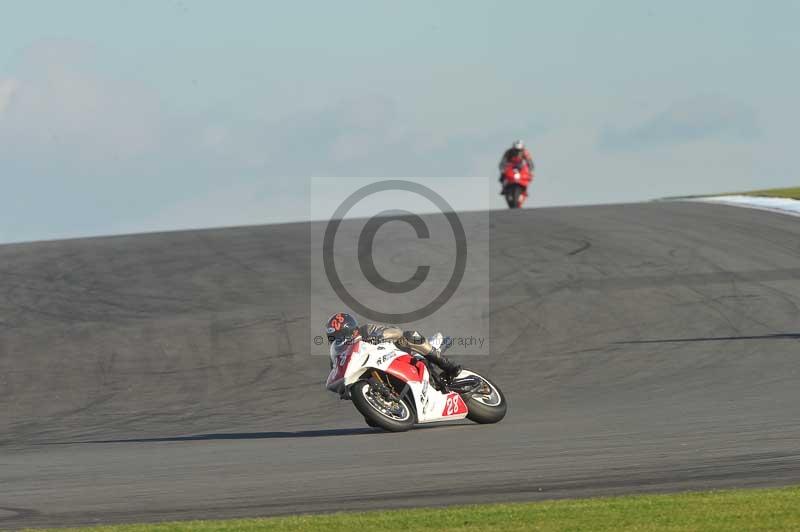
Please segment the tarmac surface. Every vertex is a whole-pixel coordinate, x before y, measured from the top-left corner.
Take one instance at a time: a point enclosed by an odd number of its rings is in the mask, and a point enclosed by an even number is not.
[[[354,408],[324,390],[328,359],[309,355],[309,224],[292,224],[20,244],[0,246],[0,528],[277,515],[289,513],[503,501],[800,483],[800,220],[795,217],[735,207],[683,201],[495,212],[491,213],[491,355],[467,360],[469,366],[492,377],[506,393],[510,407],[505,421],[484,427],[464,421],[391,434],[367,428]]]

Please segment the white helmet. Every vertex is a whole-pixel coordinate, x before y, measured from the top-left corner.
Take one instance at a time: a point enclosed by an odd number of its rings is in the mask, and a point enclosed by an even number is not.
[[[520,150],[524,149],[524,144],[522,140],[515,140],[513,144],[512,143],[512,148],[517,149],[515,150]]]

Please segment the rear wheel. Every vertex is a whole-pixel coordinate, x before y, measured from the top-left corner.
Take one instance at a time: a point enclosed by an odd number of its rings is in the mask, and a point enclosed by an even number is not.
[[[470,370],[465,370],[459,376],[473,375],[481,379],[484,385],[483,389],[477,392],[462,395],[466,402],[469,410],[467,418],[477,423],[486,424],[497,423],[505,417],[507,410],[507,402],[505,397],[499,387],[486,378]]]
[[[386,398],[378,390],[374,389],[368,381],[360,381],[353,385],[351,392],[352,401],[357,409],[365,418],[369,425],[379,427],[389,431],[396,432],[406,431],[412,428],[415,422],[415,414],[407,400],[403,398]]]

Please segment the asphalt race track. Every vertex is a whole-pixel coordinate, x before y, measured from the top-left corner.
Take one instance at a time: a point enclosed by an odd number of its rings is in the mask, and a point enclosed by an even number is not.
[[[494,377],[508,395],[508,418],[493,427],[462,422],[391,434],[369,430],[353,407],[323,390],[328,360],[308,355],[308,224],[296,224],[182,232],[0,246],[0,528],[267,515],[302,512],[587,496],[627,493],[800,483],[800,218],[742,208],[683,202],[538,209],[492,213],[492,355],[469,360],[469,365]]]

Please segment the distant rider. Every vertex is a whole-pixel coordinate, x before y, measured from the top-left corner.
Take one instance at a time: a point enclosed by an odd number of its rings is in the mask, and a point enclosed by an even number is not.
[[[534,170],[534,164],[531,153],[525,146],[522,140],[515,140],[511,147],[505,151],[499,164],[499,168],[501,173],[499,180],[502,184],[503,178],[502,174],[507,164],[526,164],[532,174]]]
[[[417,331],[404,331],[398,327],[368,323],[358,326],[357,320],[349,314],[340,312],[331,316],[326,323],[326,333],[330,343],[337,342],[342,343],[359,338],[363,341],[375,344],[386,342],[391,342],[400,349],[407,351],[413,351],[423,356],[442,370],[442,375],[447,379],[451,379],[457,376],[463,368],[443,356],[440,349],[434,346]]]
[[[502,172],[507,164],[519,162],[527,165],[532,173],[534,169],[534,164],[531,153],[525,146],[522,140],[515,140],[511,147],[505,151],[498,166]]]

